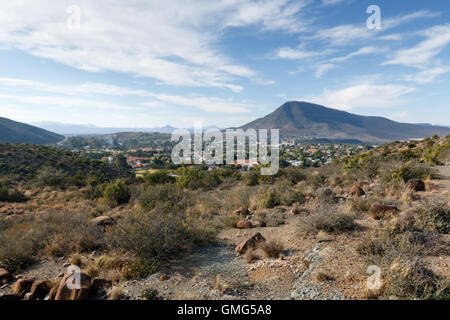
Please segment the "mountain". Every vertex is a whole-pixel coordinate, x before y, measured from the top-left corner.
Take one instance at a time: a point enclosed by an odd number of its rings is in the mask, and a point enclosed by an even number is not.
[[[357,139],[363,142],[383,143],[395,140],[403,140],[428,137],[437,134],[440,136],[445,136],[450,134],[450,128],[437,126],[428,126],[413,124],[400,123],[381,117],[363,116],[325,107],[320,105],[304,102],[291,101],[284,104],[270,114],[264,117],[253,121],[241,127],[243,129],[280,129],[280,136],[288,136],[322,138],[337,140]]]
[[[19,143],[42,144],[50,144],[58,142],[64,139],[64,136],[30,125],[18,122],[5,118],[0,117],[0,142]]]
[[[109,127],[98,127],[94,125],[70,124],[55,122],[34,122],[31,124],[41,128],[64,135],[105,135],[117,133],[131,132],[154,133],[165,133],[170,134],[178,128],[167,125],[168,126],[149,128],[131,128]],[[212,126],[203,128],[204,131],[209,129],[216,130],[220,130],[217,126]],[[192,127],[185,130],[193,131]]]
[[[107,127],[98,127],[94,125],[70,124],[55,122],[33,122],[32,124],[36,126],[59,134],[66,135],[96,135],[111,134],[121,132],[147,132],[172,133],[176,128],[169,126],[150,128],[129,128]]]

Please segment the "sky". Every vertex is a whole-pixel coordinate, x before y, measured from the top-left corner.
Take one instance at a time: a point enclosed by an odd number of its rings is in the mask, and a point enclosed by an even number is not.
[[[222,1],[152,0],[59,0],[11,0],[0,2],[0,116],[27,123],[45,121],[115,127],[152,127],[170,125],[177,127],[192,127],[195,122],[222,127],[238,126],[268,114],[288,100],[307,101],[362,115],[382,116],[402,122],[450,125],[450,2],[446,0],[421,1],[413,0],[295,0]],[[373,16],[378,12],[367,9],[372,5],[378,5],[380,16]],[[379,22],[379,28],[373,28],[373,23]]]

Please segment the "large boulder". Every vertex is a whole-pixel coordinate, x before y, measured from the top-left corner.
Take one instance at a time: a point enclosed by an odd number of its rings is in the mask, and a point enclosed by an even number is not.
[[[247,220],[241,220],[237,222],[236,227],[239,229],[249,229],[253,228],[253,226],[251,222]]]
[[[2,268],[0,268],[0,284],[4,284],[8,283],[11,279],[12,277],[11,273],[7,270]]]
[[[11,288],[11,292],[23,298],[26,293],[30,292],[32,286],[34,282],[34,280],[32,279],[20,279],[13,284]]]
[[[54,293],[54,300],[85,300],[88,298],[92,285],[92,281],[90,276],[84,273],[79,273],[80,279],[80,285],[78,288],[74,288],[76,275],[74,274],[65,274],[59,284],[57,288],[56,293]],[[49,295],[52,296],[52,294]]]
[[[370,208],[369,212],[373,219],[378,220],[379,220],[389,213],[397,213],[399,210],[396,206],[380,204],[381,203],[373,203]]]
[[[350,195],[356,197],[361,197],[365,195],[366,194],[364,190],[360,187],[355,185],[351,187],[350,194]]]
[[[30,290],[31,296],[32,294],[32,299],[44,299],[50,291],[55,285],[54,282],[46,280],[40,280],[34,282]]]
[[[256,233],[255,235],[243,241],[239,244],[236,246],[235,251],[240,254],[245,254],[248,250],[252,249],[256,249],[259,244],[264,242],[267,240],[260,234],[262,233]]]
[[[407,185],[409,188],[415,191],[424,191],[426,190],[425,183],[420,179],[410,179],[409,181],[408,179]]]

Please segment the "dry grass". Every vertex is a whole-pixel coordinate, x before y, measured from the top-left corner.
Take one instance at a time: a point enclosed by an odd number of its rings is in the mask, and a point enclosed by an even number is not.
[[[353,215],[346,214],[339,212],[339,208],[333,206],[328,208],[320,207],[318,208],[312,213],[309,216],[301,217],[301,221],[299,225],[299,230],[301,235],[313,233],[316,234],[321,231],[329,233],[342,233],[355,231],[359,226],[355,222],[356,217]]]

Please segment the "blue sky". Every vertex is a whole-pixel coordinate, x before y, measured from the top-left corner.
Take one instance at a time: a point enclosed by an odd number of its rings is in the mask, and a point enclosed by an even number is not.
[[[121,127],[150,127],[168,125],[188,127],[200,120],[204,125],[231,126],[240,125],[272,112],[276,107],[289,100],[303,100],[358,114],[384,116],[398,121],[450,125],[450,4],[448,0],[419,1],[304,0],[215,1],[203,0],[142,1],[82,0],[58,1],[45,0],[25,1],[13,0],[0,3],[0,116],[24,122],[51,121]],[[381,11],[381,29],[370,30],[365,23],[370,15],[366,11],[369,5],[378,5]]]

